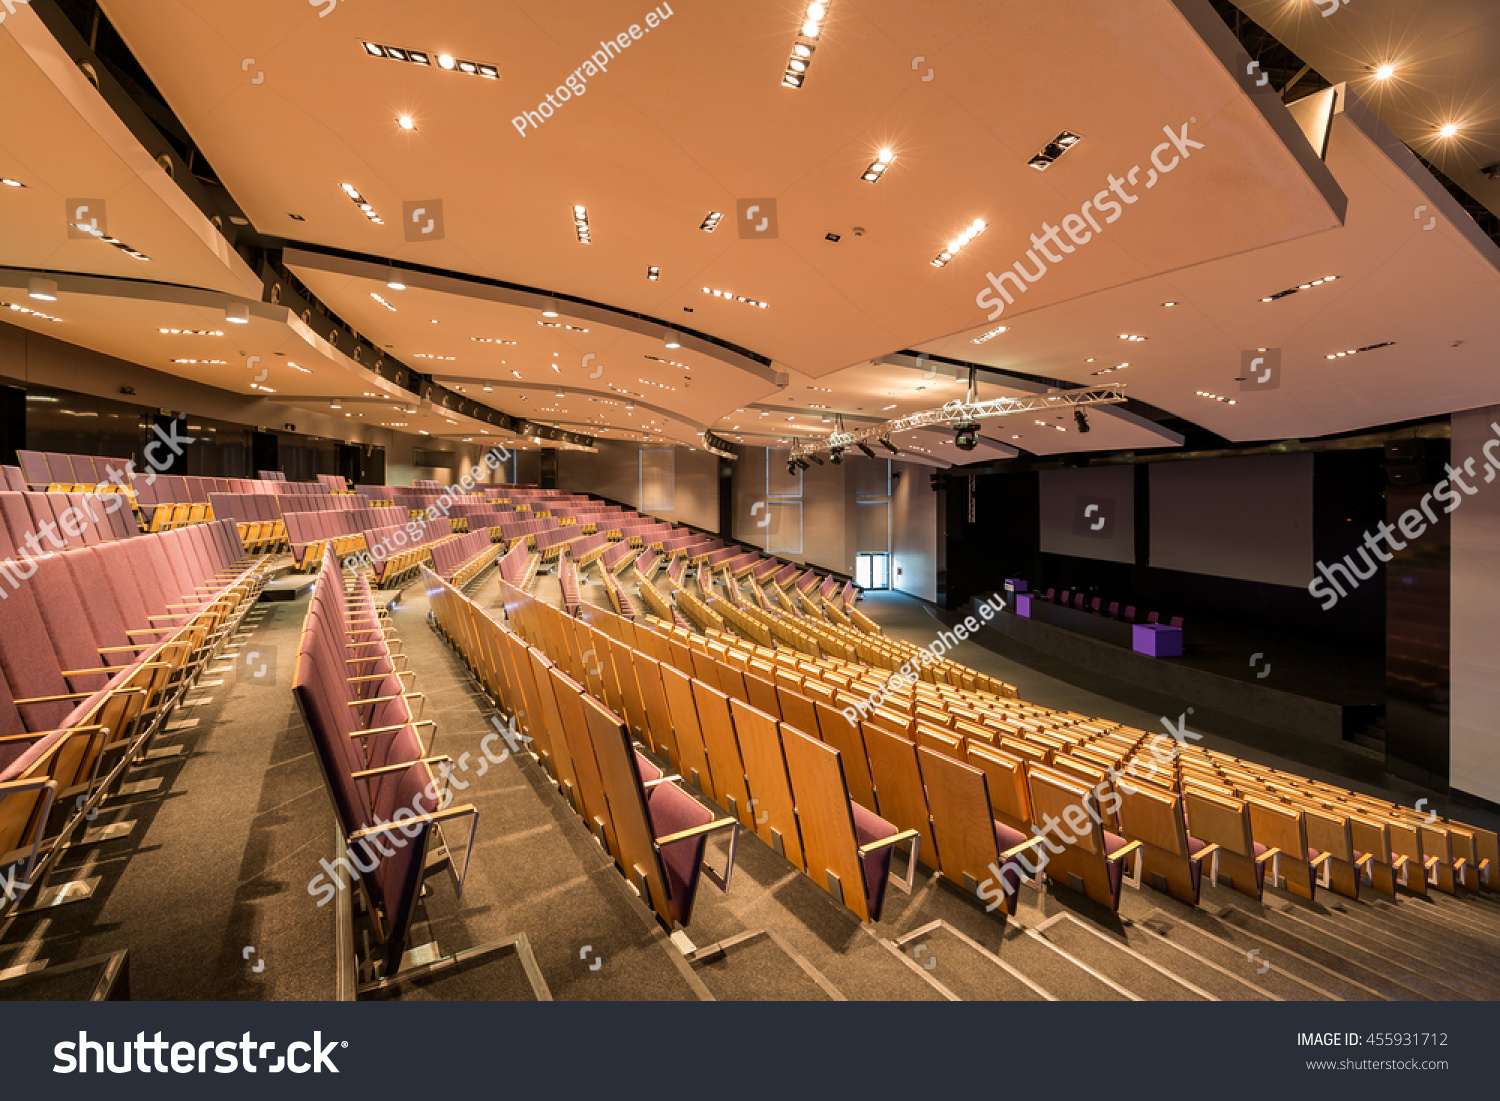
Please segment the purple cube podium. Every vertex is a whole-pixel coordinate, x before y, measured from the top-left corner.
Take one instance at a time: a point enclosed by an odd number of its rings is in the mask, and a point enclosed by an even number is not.
[[[1132,645],[1134,651],[1154,657],[1180,657],[1182,653],[1182,633],[1180,629],[1161,624],[1132,624]]]
[[[1004,585],[1007,592],[1013,593],[1020,593],[1028,591],[1028,582],[1024,579],[1006,579]]]
[[[1028,594],[1023,592],[1021,593],[1015,593],[1012,605],[1015,614],[1022,617],[1031,618],[1031,603],[1032,597]]]

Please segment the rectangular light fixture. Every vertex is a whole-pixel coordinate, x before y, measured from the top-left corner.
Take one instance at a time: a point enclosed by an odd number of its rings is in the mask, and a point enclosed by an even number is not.
[[[376,301],[388,310],[395,313],[397,309],[379,294],[371,291],[370,296]]]
[[[988,227],[982,219],[976,219],[931,262],[933,266],[942,267],[947,265],[959,251],[984,231]]]
[[[1058,159],[1081,140],[1080,136],[1068,131],[1064,131],[1046,145],[1042,151],[1028,161],[1029,166],[1039,170],[1046,170]]]
[[[344,183],[340,187],[357,206],[364,215],[373,223],[379,225],[384,224],[382,220],[358,190],[352,184]]]
[[[728,300],[732,300],[760,308],[766,308],[767,304],[762,301],[751,299],[741,295],[735,295],[730,292],[703,287],[701,292]]]
[[[457,59],[447,54],[436,54],[426,51],[380,44],[366,41],[361,43],[368,55],[427,67],[435,67],[493,80],[499,80],[499,69],[493,65]]]
[[[514,345],[518,342],[511,340],[506,340],[498,338],[492,338],[470,337],[471,341],[475,342],[496,344],[503,345]]]
[[[220,337],[225,336],[222,331],[214,331],[185,329],[159,328],[159,333],[166,335],[184,335],[197,336]]]
[[[575,230],[579,243],[586,244],[591,243],[589,221],[586,207],[581,205],[573,205],[573,215]]]
[[[651,281],[657,281],[660,277],[660,268],[656,266],[648,266],[647,271],[646,278]]]
[[[1270,303],[1337,280],[1338,276],[1334,275],[1329,275],[1276,293],[1261,299],[1261,303]]]
[[[714,211],[710,211],[700,225],[699,229],[710,233],[714,232],[723,216],[722,212]]]
[[[1236,405],[1238,401],[1209,392],[1203,391],[1196,391],[1197,396],[1203,397],[1221,403],[1231,405]]]
[[[861,177],[865,182],[877,182],[885,173],[895,158],[894,152],[889,149],[881,149],[878,154],[877,159],[868,166]]]
[[[564,323],[542,320],[538,320],[538,324],[544,327],[559,328],[571,331],[585,333],[589,331],[587,328],[580,327]]]
[[[998,326],[975,338],[971,342],[975,344],[983,344],[1003,333],[1008,331],[1008,326]]]
[[[795,39],[783,76],[782,87],[795,88],[801,87],[807,75],[813,55],[817,46],[829,5],[828,0],[816,0],[808,6],[801,28]]]
[[[1360,348],[1342,351],[1326,355],[1324,359],[1333,360],[1339,358],[1344,358],[1371,351],[1393,346],[1396,342],[1392,341],[1388,341],[1366,346]]]

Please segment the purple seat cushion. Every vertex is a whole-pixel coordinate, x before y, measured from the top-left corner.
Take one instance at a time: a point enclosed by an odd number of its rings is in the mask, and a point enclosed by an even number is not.
[[[1103,831],[1105,841],[1107,858],[1106,862],[1114,904],[1118,908],[1123,879],[1124,860],[1113,859],[1114,855],[1128,843],[1125,839],[1107,831]]]
[[[699,836],[663,846],[660,854],[666,877],[670,909],[677,924],[686,925],[690,918],[707,836]],[[713,818],[712,814],[680,789],[671,784],[659,784],[647,793],[648,809],[654,836],[661,837],[710,822]]]
[[[867,905],[871,920],[878,921],[882,907],[894,846],[887,846],[875,852],[863,855],[861,859]],[[864,846],[891,836],[899,832],[895,826],[850,800],[850,807],[853,815],[857,846]]]
[[[1017,858],[1010,858],[1001,868],[1000,884],[1005,893],[1005,909],[1007,914],[1014,915],[1018,905],[1018,888],[1023,876],[1023,871]],[[998,853],[1004,853],[1025,842],[1027,838],[1025,834],[999,821],[992,821]],[[1012,868],[1016,869],[1013,878],[1005,873]]]

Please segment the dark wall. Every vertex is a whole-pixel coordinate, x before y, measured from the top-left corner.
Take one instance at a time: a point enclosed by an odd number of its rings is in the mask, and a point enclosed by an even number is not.
[[[1325,637],[1378,653],[1383,648],[1385,607],[1384,573],[1326,613],[1305,589],[1152,568],[1149,562],[1149,467],[1144,463],[1136,466],[1136,564],[1120,563],[1040,552],[1039,475],[1031,470],[974,477],[974,520],[970,522],[968,476],[948,474],[947,600],[945,606],[956,607],[973,597],[1001,589],[1006,578],[1026,578],[1032,589],[1067,588],[1136,606],[1141,617],[1149,609],[1186,618],[1199,614]],[[1320,452],[1314,455],[1314,559],[1333,561],[1350,551],[1385,514],[1383,453],[1376,449]]]

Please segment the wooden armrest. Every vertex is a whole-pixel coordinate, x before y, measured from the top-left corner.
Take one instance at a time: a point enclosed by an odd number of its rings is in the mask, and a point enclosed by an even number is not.
[[[1310,867],[1315,869],[1325,862],[1331,861],[1333,857],[1333,853],[1329,852],[1322,852],[1310,861]]]
[[[404,729],[408,726],[416,727],[425,725],[435,727],[435,720],[413,720],[407,723],[374,728],[368,728],[350,732],[351,739],[358,739],[376,735],[397,732]]]
[[[402,698],[400,695],[383,696],[373,697],[358,700],[348,701],[348,706],[354,707],[371,704],[379,702],[387,702]]]
[[[679,781],[684,778],[679,774],[673,774],[669,775],[664,775],[653,780],[643,782],[643,788],[648,790],[660,784]]]
[[[99,648],[98,652],[102,655],[104,654],[120,652],[137,652],[153,648],[154,644],[140,644],[134,645],[117,647]],[[126,667],[113,667],[117,669]]]
[[[1274,857],[1281,855],[1281,849],[1273,847],[1268,849],[1265,853],[1255,857],[1254,859],[1257,864],[1262,864]]]
[[[920,836],[917,831],[908,829],[883,839],[858,847],[857,853],[862,856],[879,850],[883,848],[895,846],[908,839]]]
[[[417,815],[360,830],[349,836],[348,842],[353,842],[369,836],[407,827],[413,822],[437,823],[450,818],[471,814],[477,814],[477,809],[471,803],[430,814]]]
[[[1423,865],[1428,871],[1440,864],[1440,858],[1436,856],[1425,857]],[[18,702],[25,702],[23,701],[15,701]]]
[[[351,778],[357,779],[403,771],[415,764],[451,761],[451,756],[434,756],[432,757],[422,757],[407,761],[371,769],[355,771],[351,773]]]
[[[1001,853],[1001,863],[1014,858],[1020,854],[1039,845],[1045,845],[1045,838],[1035,837]]]
[[[1371,853],[1367,853],[1355,859],[1354,866],[1357,868],[1364,868],[1364,866],[1374,860],[1375,854]]]
[[[1114,862],[1123,860],[1136,850],[1142,848],[1142,842],[1138,841],[1129,841],[1127,844],[1113,853],[1106,856],[1106,862]]]
[[[658,850],[670,844],[727,828],[738,826],[738,821],[733,818],[720,818],[700,826],[694,827],[652,840],[654,845]]]
[[[371,674],[346,678],[347,683],[356,683],[381,680],[388,676],[394,675],[398,677],[409,675],[415,676],[415,670],[408,669],[406,670],[393,670],[389,672],[380,674]]]
[[[1219,850],[1221,846],[1217,843],[1208,843],[1195,854],[1189,856],[1190,860],[1200,862]]]

